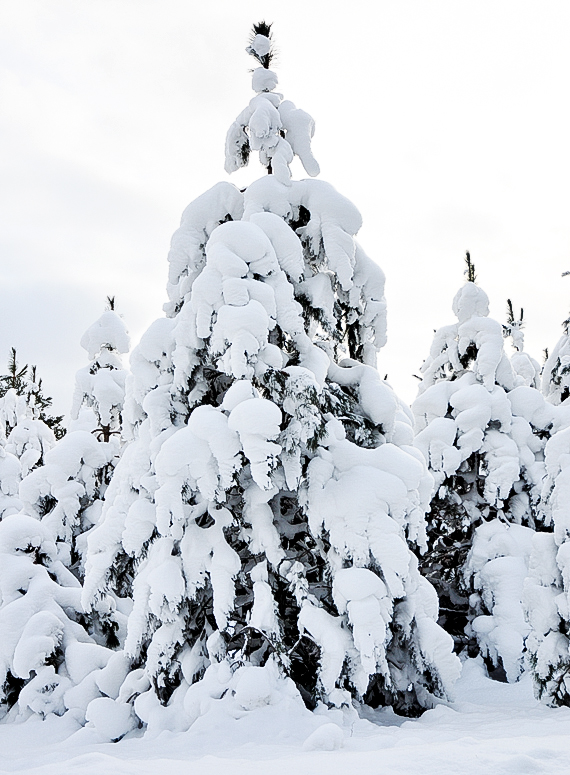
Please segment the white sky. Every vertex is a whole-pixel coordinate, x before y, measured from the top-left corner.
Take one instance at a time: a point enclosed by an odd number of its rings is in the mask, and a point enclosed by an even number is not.
[[[416,396],[413,376],[428,353],[434,328],[454,321],[450,301],[463,280],[463,251],[470,249],[480,284],[491,297],[491,314],[503,322],[507,296],[525,309],[527,349],[540,360],[542,348],[554,346],[570,307],[570,279],[559,278],[570,266],[570,45],[570,4],[565,0],[353,0],[349,3],[330,0],[209,0],[0,0],[0,364],[3,368],[11,345],[17,346],[21,361],[35,363],[60,413],[70,407],[75,371],[87,362],[79,343],[82,333],[103,312],[105,296],[113,293],[135,341],[163,311],[169,239],[186,204],[226,175],[223,165],[225,131],[252,96],[248,71],[254,64],[244,51],[251,24],[262,19],[274,22],[280,92],[316,118],[315,152],[324,178],[355,203],[364,216],[361,244],[387,273],[389,343],[380,355],[379,366],[406,401]],[[264,173],[256,161],[229,179],[241,186]]]

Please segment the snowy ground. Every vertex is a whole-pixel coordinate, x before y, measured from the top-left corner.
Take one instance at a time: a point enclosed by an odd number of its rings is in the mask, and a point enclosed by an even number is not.
[[[570,772],[570,708],[549,709],[534,701],[528,677],[515,685],[500,684],[486,679],[477,660],[466,662],[453,705],[436,707],[417,720],[402,720],[387,710],[374,714],[373,721],[346,719],[342,733],[334,724],[335,716],[296,715],[290,707],[269,707],[245,713],[240,719],[216,718],[214,708],[208,715],[208,727],[196,723],[187,734],[164,733],[154,738],[125,739],[116,744],[96,742],[90,729],[75,730],[68,718],[0,725],[0,773],[12,772],[57,775],[68,773],[116,775],[179,775],[190,772],[195,775],[229,772],[233,775],[266,773],[303,775],[316,772],[351,773],[414,775],[463,773],[491,775]]]

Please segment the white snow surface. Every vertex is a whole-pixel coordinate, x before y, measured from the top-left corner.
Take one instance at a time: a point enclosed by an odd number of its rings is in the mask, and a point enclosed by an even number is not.
[[[542,389],[543,393],[551,403],[557,405],[566,400],[567,395],[567,391],[570,386],[570,369],[568,368],[570,363],[570,340],[568,333],[564,333],[553,349],[544,365],[542,377]]]
[[[528,674],[515,684],[496,683],[485,677],[481,660],[466,661],[453,704],[440,704],[415,721],[398,717],[389,709],[370,711],[361,719],[351,710],[319,708],[311,714],[283,691],[278,699],[272,696],[271,686],[256,675],[242,675],[232,691],[231,709],[227,699],[211,699],[207,714],[186,732],[163,732],[156,736],[133,730],[117,743],[107,742],[117,728],[128,728],[131,720],[122,717],[113,699],[97,700],[88,713],[91,720],[85,729],[79,729],[70,713],[61,719],[51,714],[45,721],[33,719],[24,724],[0,724],[1,774],[16,772],[37,775],[101,775],[153,775],[164,772],[173,775],[213,775],[229,769],[236,775],[283,775],[294,772],[300,775],[312,775],[316,770],[338,775],[349,771],[385,775],[459,775],[564,774],[570,771],[570,708],[549,709],[534,699]]]
[[[93,324],[87,329],[82,338],[80,344],[87,351],[89,359],[94,359],[101,349],[105,348],[111,350],[115,350],[121,353],[128,353],[130,346],[130,341],[124,324],[121,318],[113,310],[108,310]]]

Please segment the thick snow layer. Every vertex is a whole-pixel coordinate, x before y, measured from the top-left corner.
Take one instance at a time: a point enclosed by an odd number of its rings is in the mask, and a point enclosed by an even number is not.
[[[298,625],[300,633],[307,632],[319,647],[321,652],[319,678],[328,695],[334,694],[336,682],[339,676],[348,650],[351,644],[351,639],[347,630],[342,626],[343,622],[342,617],[336,617],[330,614],[320,607],[315,606],[307,600],[299,613]]]
[[[20,461],[22,478],[43,461],[44,455],[55,445],[55,438],[51,429],[42,421],[26,416],[20,416],[15,426],[8,436],[5,448],[6,452],[17,457]]]
[[[414,443],[424,456],[434,477],[436,489],[460,470],[463,463],[478,452],[485,461],[484,500],[500,509],[509,497],[509,518],[516,522],[527,519],[529,503],[523,491],[529,492],[533,506],[538,502],[544,476],[544,431],[549,429],[554,419],[554,410],[536,389],[523,385],[507,391],[499,382],[497,365],[504,362],[502,339],[495,323],[487,318],[472,318],[459,327],[459,332],[466,326],[483,331],[482,324],[494,324],[491,349],[485,357],[485,346],[479,342],[478,353],[471,371],[460,372],[458,378],[452,380],[431,366],[442,363],[432,349],[432,359],[418,397],[412,406],[417,434]],[[441,347],[441,341],[437,333],[434,341]],[[516,497],[512,495],[513,488],[518,488]],[[445,348],[441,354],[450,354]]]
[[[393,428],[394,419],[398,405],[398,400],[393,390],[380,376],[376,369],[349,359],[344,359],[339,366],[331,362],[329,368],[329,376],[333,381],[346,386],[354,386],[358,390],[360,402],[363,411],[373,423],[382,426],[384,433],[390,438]]]
[[[254,70],[252,74],[252,87],[255,92],[272,91],[278,84],[278,79],[277,74],[270,70],[263,67],[259,67]]]
[[[535,534],[529,566],[529,577],[526,581],[525,592],[525,604],[532,630],[528,640],[528,650],[532,657],[537,689],[554,703],[564,703],[570,692],[570,682],[567,676],[569,657],[569,644],[567,634],[567,623],[570,619],[569,595],[570,587],[570,460],[569,452],[570,433],[565,406],[556,406],[553,433],[545,447],[546,476],[544,480],[542,505],[545,521],[554,531],[548,535]]]
[[[8,714],[8,718],[22,721],[34,712],[43,717],[53,713],[60,715],[70,708],[78,709],[75,718],[79,719],[86,706],[84,684],[95,677],[95,672],[106,666],[112,655],[111,651],[94,643],[80,622],[83,613],[80,603],[81,588],[78,581],[57,558],[56,548],[49,530],[43,523],[24,514],[7,516],[0,524],[0,675],[2,714],[6,711],[6,691],[10,689],[5,679],[21,679],[23,685],[16,702]],[[93,685],[87,701],[101,695],[98,687]]]
[[[472,282],[468,282],[459,290],[453,300],[452,308],[460,323],[464,323],[473,317],[486,317],[489,313],[489,300],[487,294],[478,286]]]
[[[303,266],[301,242],[291,229],[278,217],[271,213],[253,213],[250,222],[227,222],[214,231],[206,247],[207,263],[194,282],[190,302],[192,316],[188,320],[189,328],[195,331],[194,342],[191,336],[188,344],[196,349],[200,348],[199,339],[208,339],[212,354],[218,356],[218,369],[239,379],[262,375],[269,367],[278,370],[283,367],[285,357],[280,349],[269,341],[269,336],[277,324],[293,338],[301,353],[301,361],[311,359],[311,344],[304,330],[301,306],[294,300],[293,287],[286,277],[301,277]],[[175,352],[177,369],[185,366],[180,357],[180,346]],[[183,331],[178,325],[175,332],[176,340]],[[316,365],[317,372],[323,370]]]
[[[541,365],[536,360],[524,352],[516,352],[510,359],[512,367],[516,376],[516,384],[536,388],[540,388]]]
[[[237,188],[228,182],[220,182],[189,204],[183,213],[180,227],[173,235],[168,256],[169,266],[169,275],[167,287],[170,302],[165,305],[165,310],[170,316],[174,315],[181,300],[190,289],[192,283],[205,264],[205,256],[204,247],[212,231],[221,223],[228,219],[239,220],[243,213],[243,196]]]
[[[111,426],[122,408],[124,400],[126,373],[122,368],[120,362],[112,364],[98,359],[96,371],[92,365],[81,370],[76,374],[76,385],[72,410],[72,419],[77,420],[81,406],[93,406],[100,426]]]
[[[311,140],[314,134],[315,126],[313,118],[303,110],[297,109],[292,101],[284,100],[279,107],[279,111],[287,139],[293,151],[300,159],[307,173],[313,178],[320,173],[320,168],[311,151]]]
[[[436,331],[429,356],[421,367],[423,378],[418,390],[420,394],[438,381],[460,375],[464,371],[470,369],[476,377],[488,390],[492,390],[495,384],[499,384],[506,390],[510,390],[519,384],[526,384],[524,377],[517,378],[513,366],[503,351],[503,327],[496,321],[488,317],[488,298],[484,291],[472,282],[468,282],[458,292],[453,301],[453,310],[459,320],[456,324],[445,326]]]
[[[300,241],[293,231],[279,216],[269,212],[252,213],[249,221],[262,229],[269,239],[275,251],[280,266],[292,280],[297,281],[302,277],[304,270],[304,264],[302,246]]]
[[[265,67],[254,69],[252,76],[252,88],[257,94],[231,125],[226,136],[226,151],[225,168],[228,173],[234,172],[248,163],[251,150],[258,151],[260,162],[271,169],[275,178],[285,185],[290,185],[291,173],[289,167],[295,155],[299,157],[307,173],[312,176],[318,175],[320,170],[311,150],[311,140],[314,134],[315,125],[311,116],[304,111],[297,109],[291,101],[283,101],[283,96],[273,91],[278,85],[277,75]],[[265,36],[257,35],[246,50],[265,66],[264,58],[269,52],[271,42]]]
[[[267,55],[271,49],[271,40],[267,36],[260,34],[256,34],[252,41],[250,45],[246,50],[249,53],[251,53],[258,57],[262,57]]]
[[[21,478],[21,466],[20,462],[16,456],[6,452],[3,448],[0,447],[0,489],[3,496],[17,496]],[[0,503],[4,504],[4,499],[1,498]]]
[[[187,731],[140,738],[136,729],[116,744],[109,742],[110,736],[129,725],[107,701],[93,706],[91,724],[81,731],[71,715],[0,726],[0,744],[2,751],[2,772],[36,773],[40,775],[100,775],[103,770],[113,775],[155,775],[156,771],[182,775],[190,770],[197,775],[215,775],[229,768],[237,775],[285,775],[292,772],[311,775],[317,770],[337,775],[347,772],[394,773],[401,775],[460,775],[509,775],[523,773],[562,775],[570,770],[570,709],[550,709],[534,700],[528,676],[514,685],[493,682],[486,678],[480,660],[466,661],[454,704],[440,704],[416,720],[403,719],[389,710],[371,711],[360,718],[352,711],[320,707],[312,714],[287,697],[275,704],[267,693],[268,685],[245,674],[232,692],[236,710],[229,712],[227,700],[210,699],[207,717]],[[254,705],[250,710],[239,706],[240,698],[246,706]]]
[[[551,352],[544,366],[542,377],[542,392],[550,403],[557,405],[566,400],[570,386],[570,337],[566,331]]]
[[[503,357],[503,346],[502,327],[497,321],[483,317],[472,317],[464,322],[460,322],[458,329],[458,351],[460,356],[466,355],[469,347],[474,345],[477,350],[477,356],[474,363],[474,371],[489,390],[494,386],[500,362]]]
[[[480,595],[480,606],[472,604],[482,612],[472,621],[472,627],[482,652],[496,665],[500,656],[509,681],[518,680],[524,666],[524,644],[530,629],[523,612],[523,592],[535,533],[532,529],[515,524],[509,524],[496,519],[484,523],[475,530],[473,545],[466,564],[466,578],[472,578],[473,587]]]
[[[228,424],[229,429],[235,431],[239,436],[244,453],[250,464],[252,477],[257,485],[264,490],[270,489],[271,485],[269,474],[276,464],[276,459],[281,451],[281,447],[273,441],[279,435],[282,413],[278,406],[269,400],[260,398],[251,398],[240,403],[233,409],[229,417]]]
[[[109,309],[86,331],[81,339],[80,344],[88,352],[88,356],[92,361],[102,349],[115,350],[123,354],[128,352],[130,347],[130,340],[123,321],[117,313]]]

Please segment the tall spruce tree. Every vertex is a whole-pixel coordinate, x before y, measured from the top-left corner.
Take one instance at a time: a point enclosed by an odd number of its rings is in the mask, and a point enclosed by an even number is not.
[[[170,247],[167,316],[152,325],[130,357],[133,379],[126,398],[131,437],[108,489],[100,524],[90,533],[84,599],[87,608],[132,581],[133,606],[125,647],[134,667],[120,694],[148,726],[186,728],[205,709],[205,698],[219,698],[244,710],[272,702],[285,691],[299,692],[310,708],[320,700],[339,705],[358,699],[373,705],[388,704],[411,715],[430,705],[432,695],[446,696],[459,672],[450,637],[436,624],[438,601],[432,586],[421,577],[409,545],[425,543],[424,515],[432,482],[421,456],[413,447],[410,414],[375,369],[376,353],[385,342],[384,276],[354,239],[362,220],[354,205],[324,181],[292,180],[289,165],[296,154],[311,176],[319,171],[310,149],[313,119],[274,91],[278,77],[268,68],[273,53],[270,25],[255,25],[248,52],[261,64],[253,73],[254,97],[227,133],[226,170],[245,165],[253,149],[269,173],[241,192],[230,183],[219,183],[188,206]]]
[[[523,668],[524,641],[529,630],[523,616],[522,593],[532,538],[532,529],[541,518],[539,503],[544,468],[543,449],[552,415],[535,385],[537,364],[523,352],[522,319],[515,320],[511,304],[506,329],[488,316],[488,297],[476,284],[474,267],[468,252],[466,256],[466,284],[458,291],[452,304],[458,322],[436,331],[429,358],[423,363],[419,395],[412,407],[416,421],[416,445],[422,452],[436,481],[428,519],[428,550],[421,560],[422,570],[438,589],[442,610],[441,622],[454,637],[458,648],[480,649],[490,668],[504,670],[509,680],[516,680]],[[503,334],[513,337],[517,351],[511,363],[503,348]]]

